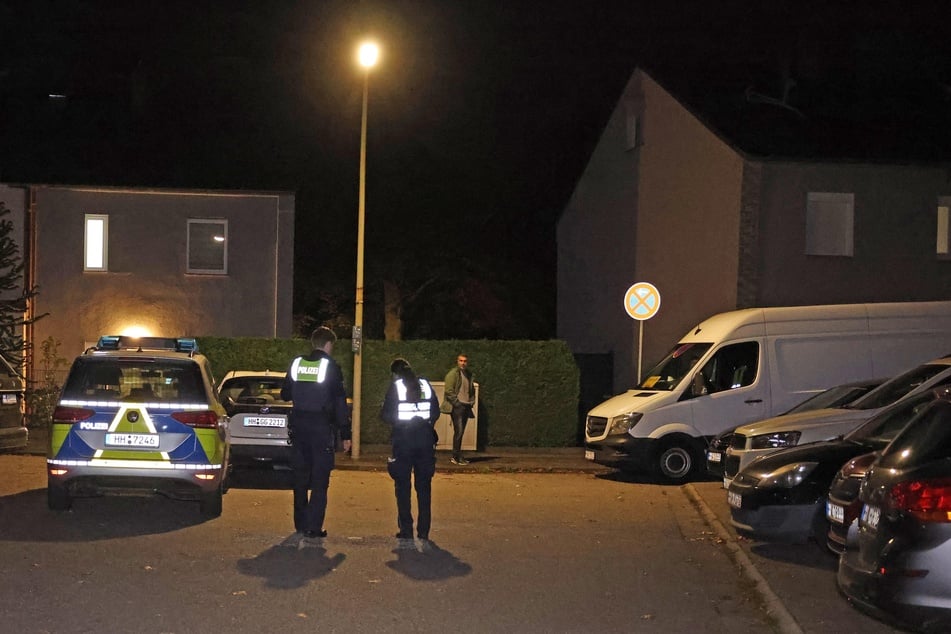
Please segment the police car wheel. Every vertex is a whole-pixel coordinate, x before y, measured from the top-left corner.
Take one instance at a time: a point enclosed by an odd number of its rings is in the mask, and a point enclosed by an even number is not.
[[[202,517],[209,518],[215,518],[220,516],[222,512],[222,487],[220,486],[210,493],[202,493],[200,499],[200,513]]]
[[[48,509],[56,511],[65,511],[70,509],[72,504],[72,499],[65,487],[49,481],[47,489],[47,495]]]

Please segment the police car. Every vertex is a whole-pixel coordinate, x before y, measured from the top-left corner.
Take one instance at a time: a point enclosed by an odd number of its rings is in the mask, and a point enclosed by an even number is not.
[[[228,417],[217,396],[208,359],[198,353],[196,339],[145,337],[105,336],[73,362],[53,415],[48,454],[48,505],[51,510],[69,510],[74,497],[115,493],[161,494],[176,499],[199,500],[201,515],[214,518],[221,514],[229,463]]]

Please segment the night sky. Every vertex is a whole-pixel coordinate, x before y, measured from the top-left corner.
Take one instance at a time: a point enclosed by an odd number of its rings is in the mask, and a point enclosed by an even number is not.
[[[739,104],[752,92],[779,98],[786,89],[790,104],[804,112],[891,122],[899,130],[910,117],[946,129],[951,108],[947,10],[944,2],[871,3],[763,1],[567,2],[411,0],[405,2],[281,1],[0,1],[0,182],[19,182],[287,190],[297,192],[295,311],[322,321],[353,310],[362,72],[355,64],[355,47],[364,35],[373,35],[384,49],[380,66],[371,73],[367,175],[367,333],[382,337],[382,279],[393,276],[420,299],[406,307],[404,336],[545,338],[555,336],[555,224],[629,75],[641,64],[684,99],[715,104],[723,127],[739,137],[745,129]]]

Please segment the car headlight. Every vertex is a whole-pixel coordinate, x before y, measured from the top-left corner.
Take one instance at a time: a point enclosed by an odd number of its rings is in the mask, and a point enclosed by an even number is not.
[[[641,413],[630,413],[612,418],[608,435],[617,435],[626,434],[630,429],[634,427],[641,418],[643,414]]]
[[[796,445],[801,435],[800,431],[789,431],[785,432],[780,432],[755,436],[750,439],[750,445],[751,449],[777,449]]]
[[[802,483],[805,478],[813,471],[818,464],[817,462],[804,462],[786,465],[772,472],[765,474],[760,480],[757,486],[760,488],[792,488]]]

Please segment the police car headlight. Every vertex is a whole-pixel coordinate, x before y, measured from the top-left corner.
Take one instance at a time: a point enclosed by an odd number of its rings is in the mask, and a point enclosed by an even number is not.
[[[642,413],[630,413],[612,418],[608,435],[620,435],[625,434],[636,425],[643,415]]]
[[[785,465],[772,472],[766,474],[762,477],[757,485],[758,488],[792,488],[801,484],[810,473],[815,469],[818,464],[817,462],[804,462]]]
[[[751,449],[777,449],[785,447],[795,446],[801,436],[801,431],[788,431],[786,432],[779,432],[755,436],[750,439],[750,445]]]

